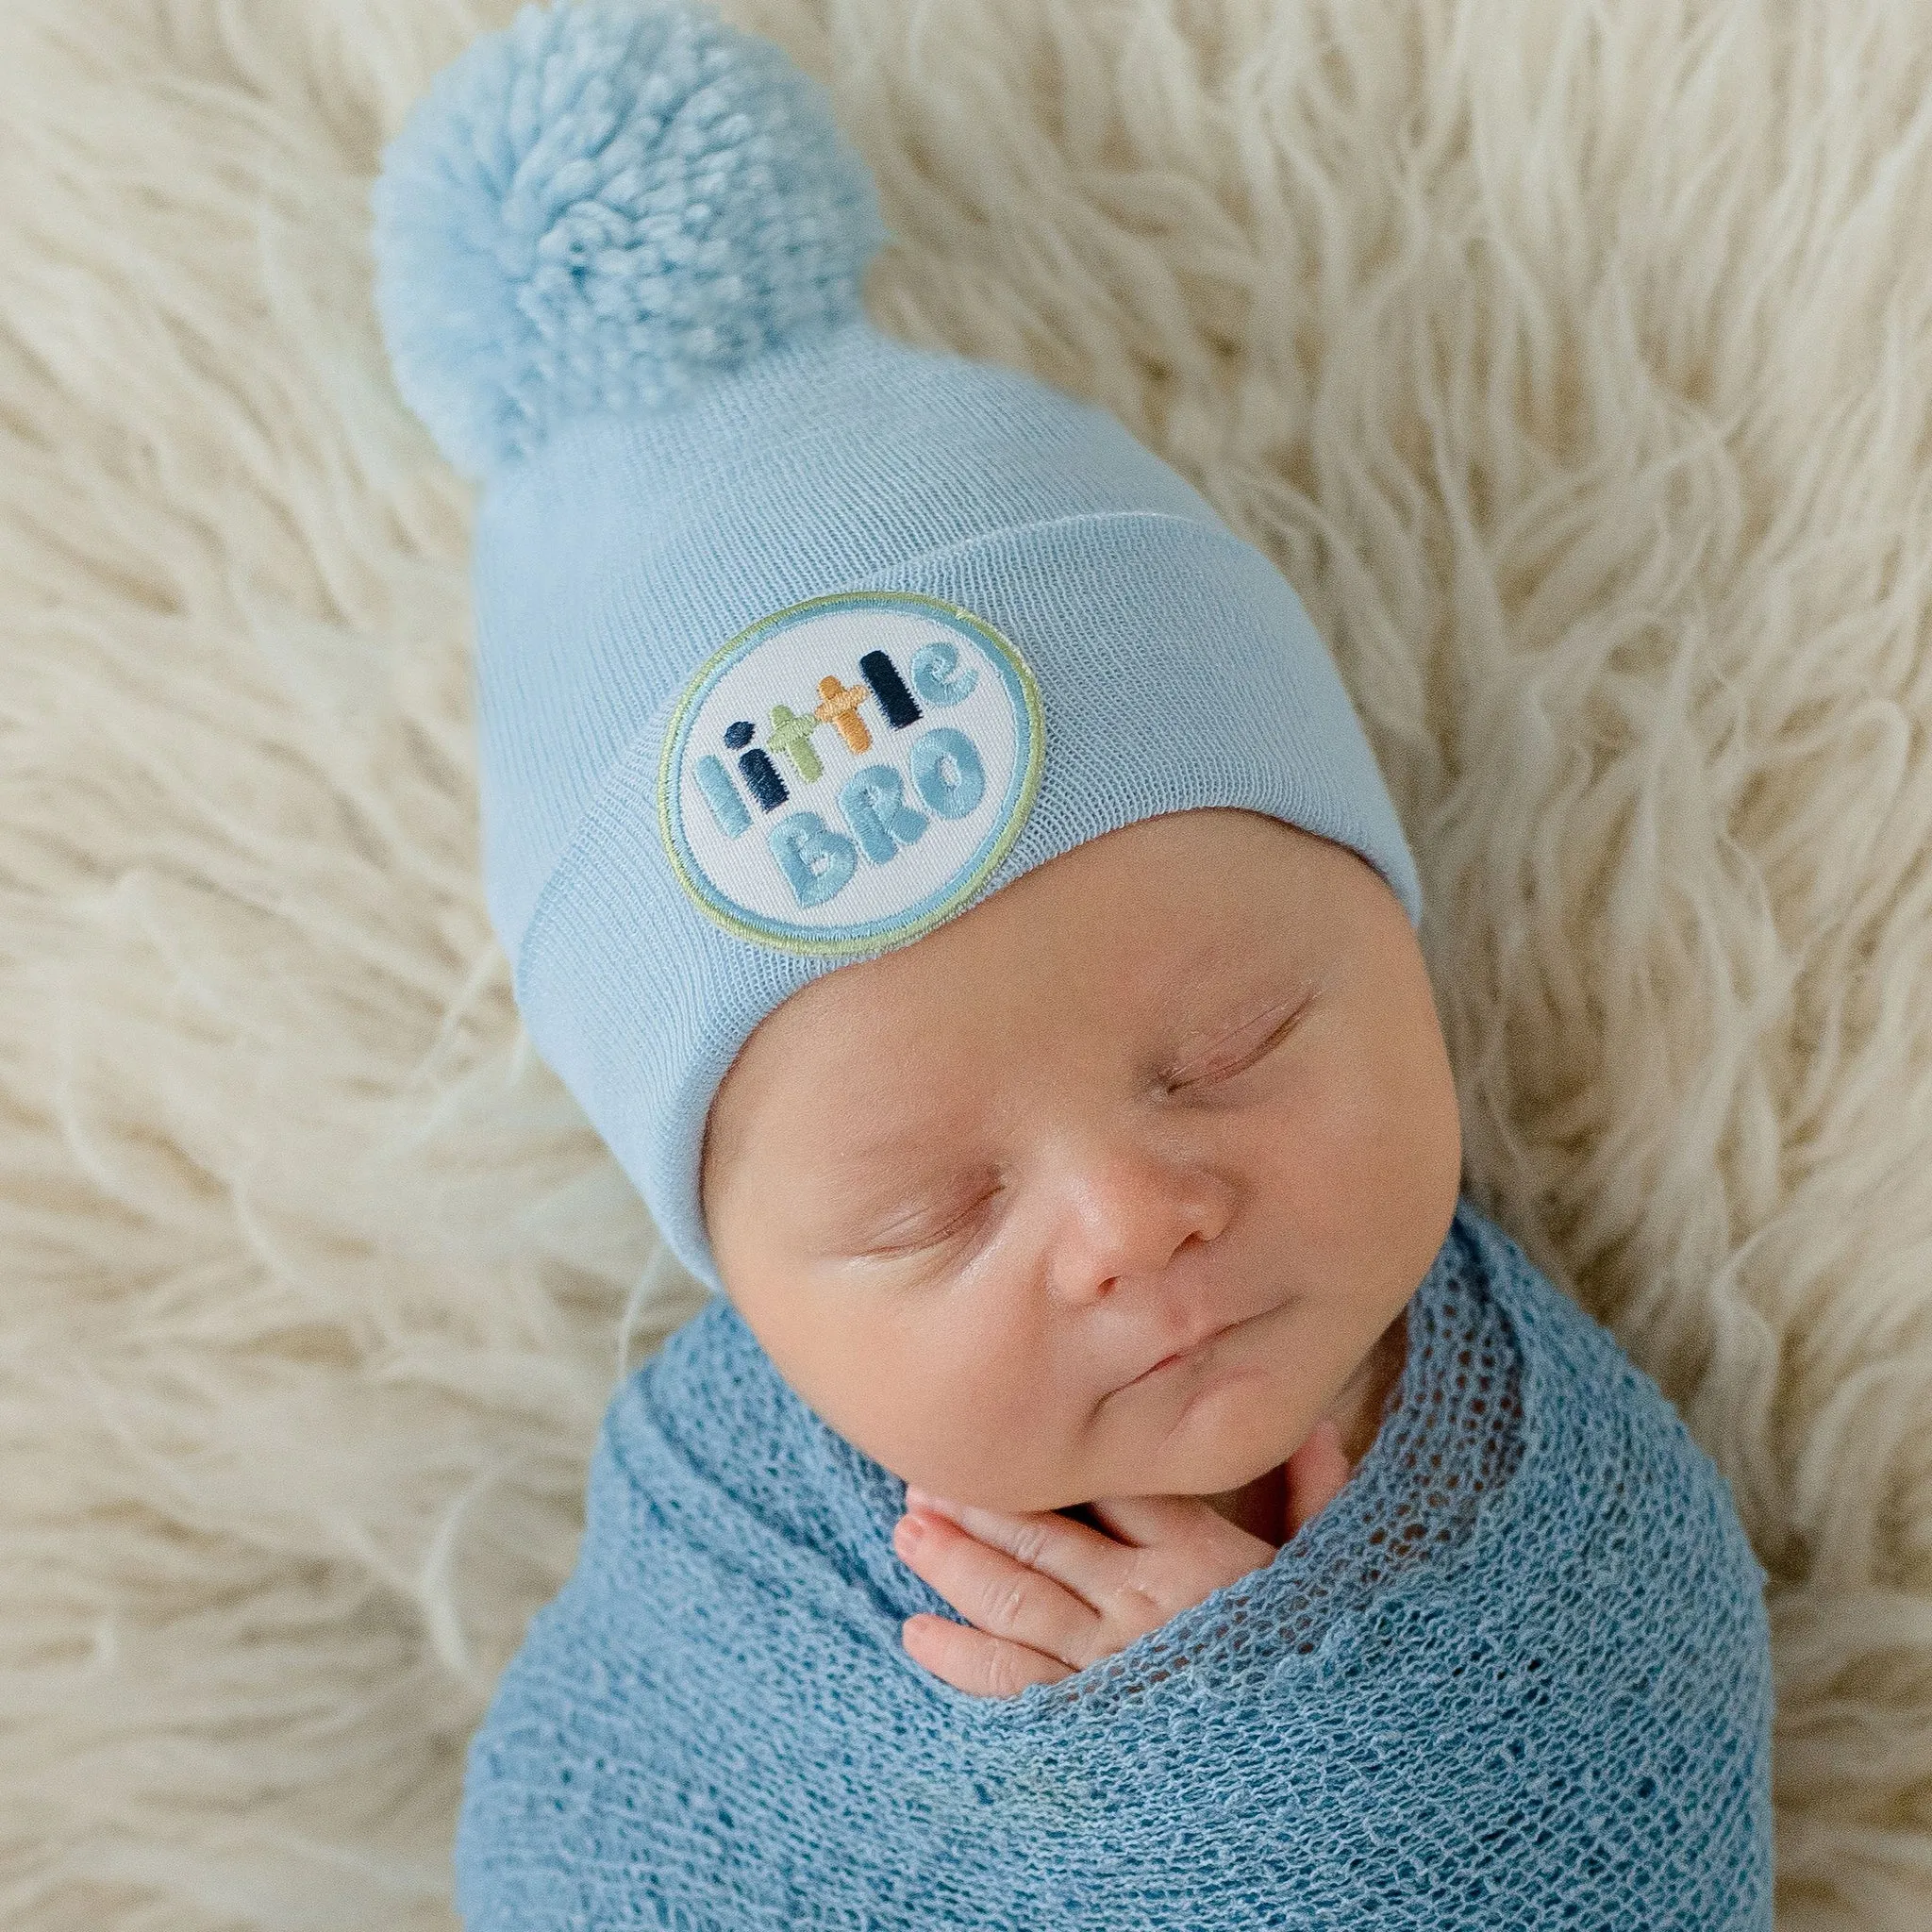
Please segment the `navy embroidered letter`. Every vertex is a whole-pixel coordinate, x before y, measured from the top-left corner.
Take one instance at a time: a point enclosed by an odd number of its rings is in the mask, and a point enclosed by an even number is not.
[[[763,810],[771,812],[787,802],[790,793],[770,757],[762,749],[751,749],[741,754],[738,763],[754,796]]]
[[[858,670],[877,698],[890,725],[897,730],[917,722],[924,714],[904,683],[890,657],[882,650],[874,650],[863,655],[858,661]]]

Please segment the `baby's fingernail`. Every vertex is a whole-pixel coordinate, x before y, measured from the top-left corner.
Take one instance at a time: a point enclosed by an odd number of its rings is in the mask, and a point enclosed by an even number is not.
[[[933,1499],[928,1493],[918,1488],[908,1485],[905,1493],[906,1505],[908,1509],[929,1506]]]
[[[916,1514],[908,1514],[901,1517],[893,1528],[893,1540],[896,1545],[908,1546],[918,1542],[926,1533],[927,1525],[924,1518]]]

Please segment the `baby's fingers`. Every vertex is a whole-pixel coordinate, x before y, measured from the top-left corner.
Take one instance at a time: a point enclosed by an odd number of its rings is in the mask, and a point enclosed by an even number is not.
[[[1226,1580],[1266,1564],[1274,1555],[1274,1547],[1227,1521],[1203,1498],[1191,1495],[1098,1498],[1091,1507],[1121,1541],[1162,1558],[1178,1559],[1191,1570],[1226,1572]]]
[[[974,1695],[999,1697],[1015,1695],[1032,1682],[1054,1682],[1072,1674],[1067,1666],[1026,1646],[992,1637],[936,1615],[921,1614],[908,1619],[902,1627],[902,1641],[914,1660],[958,1690]]]
[[[1100,1621],[1096,1612],[1051,1578],[977,1539],[941,1515],[917,1508],[900,1519],[893,1534],[894,1548],[904,1561],[974,1626],[992,1637],[1008,1639],[1075,1667],[1087,1658]]]
[[[1130,1573],[1129,1553],[1112,1537],[1058,1512],[1008,1513],[949,1501],[908,1487],[906,1503],[908,1512],[928,1512],[942,1517],[980,1542],[1003,1553],[1064,1587],[1069,1593],[1100,1613],[1124,1586]]]

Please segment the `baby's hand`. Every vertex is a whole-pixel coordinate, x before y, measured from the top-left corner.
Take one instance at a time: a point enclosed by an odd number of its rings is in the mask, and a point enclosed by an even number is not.
[[[1051,1511],[1016,1515],[944,1501],[908,1487],[906,1512],[894,1530],[894,1547],[904,1561],[970,1622],[971,1628],[937,1615],[916,1614],[902,1626],[902,1641],[913,1658],[958,1690],[984,1696],[1011,1696],[1032,1682],[1054,1682],[1126,1646],[1229,1582],[1274,1560],[1276,1546],[1242,1531],[1197,1497],[1133,1497],[1096,1501],[1091,1507],[1111,1536]],[[1335,1423],[1324,1418],[1287,1465],[1287,1535],[1291,1539],[1344,1488],[1351,1473]]]

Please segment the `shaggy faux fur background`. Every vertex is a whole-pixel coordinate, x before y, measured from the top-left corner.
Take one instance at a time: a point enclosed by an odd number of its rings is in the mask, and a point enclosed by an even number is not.
[[[898,236],[867,285],[881,327],[1023,366],[1114,409],[1283,565],[1334,645],[1406,813],[1430,899],[1427,942],[1467,1111],[1469,1186],[1658,1378],[1728,1476],[1775,1590],[1782,1924],[1804,1930],[1932,1924],[1932,9],[1885,0],[740,0],[724,8],[828,80]],[[18,0],[0,11],[0,1924],[15,1928],[442,1927],[461,1752],[499,1667],[573,1558],[586,1457],[613,1380],[693,1306],[614,1165],[521,1036],[478,890],[464,594],[467,500],[392,393],[370,311],[365,198],[380,147],[434,70],[508,7],[445,0]]]

